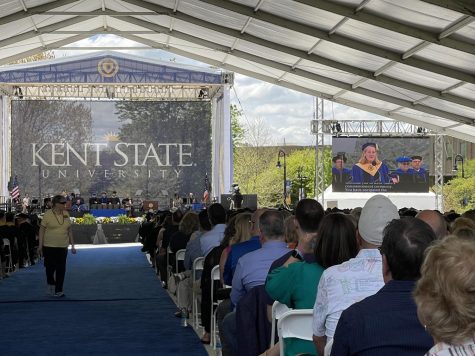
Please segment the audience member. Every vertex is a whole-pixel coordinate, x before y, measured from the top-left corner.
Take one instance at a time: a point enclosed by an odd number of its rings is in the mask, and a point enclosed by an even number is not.
[[[351,306],[342,313],[336,330],[331,354],[336,356],[353,355],[422,355],[430,349],[432,342],[430,335],[426,332],[417,318],[416,306],[412,296],[416,281],[420,276],[420,270],[424,257],[424,252],[436,238],[435,234],[430,226],[421,220],[409,217],[398,220],[394,220],[384,229],[384,235],[380,251],[382,255],[383,265],[382,271],[385,284],[383,288],[373,295]]]
[[[447,223],[443,215],[439,212],[435,210],[421,210],[415,217],[427,223],[431,227],[435,234],[438,240],[444,237],[448,234],[448,228]]]
[[[312,309],[315,303],[318,284],[324,269],[344,262],[356,256],[358,249],[356,241],[355,226],[349,217],[339,213],[331,213],[323,218],[319,226],[317,243],[314,249],[315,262],[309,263],[304,261],[299,257],[290,256],[283,266],[275,269],[269,273],[266,283],[266,292],[274,299],[294,309]],[[315,348],[312,342],[291,338],[285,340],[286,355],[294,355],[303,353],[315,356]],[[265,355],[278,355],[280,345],[276,345]]]
[[[169,265],[167,259],[171,258],[169,252],[168,254],[168,249],[171,236],[178,231],[179,224],[183,215],[180,209],[178,209],[173,212],[171,216],[165,218],[164,223],[159,233],[159,237],[157,239],[157,243],[160,243],[159,252],[157,259],[157,264],[159,271],[162,284],[165,288],[167,287],[168,267]]]
[[[183,261],[185,272],[181,273],[175,275],[175,279],[179,281],[177,288],[177,304],[180,310],[180,311],[174,314],[178,317],[180,317],[184,307],[189,311],[192,303],[191,297],[194,289],[196,294],[201,296],[201,290],[200,286],[201,282],[201,271],[197,272],[195,281],[192,280],[192,273],[193,263],[197,257],[202,257],[201,253],[200,238],[204,232],[209,231],[211,228],[206,210],[203,210],[197,215],[200,228],[192,233],[186,246],[185,257]]]
[[[22,268],[28,265],[35,265],[36,233],[34,227],[30,224],[29,219],[29,215],[22,213],[17,214],[18,242],[19,258],[19,267]]]
[[[173,234],[170,238],[169,246],[172,253],[174,253],[170,257],[170,263],[175,274],[184,271],[184,263],[182,262],[179,263],[179,269],[180,270],[176,271],[175,254],[178,250],[185,249],[191,236],[191,234],[199,229],[199,220],[198,215],[194,212],[189,211],[184,215],[179,224],[178,231]]]
[[[251,215],[251,238],[247,241],[241,242],[231,246],[224,268],[223,275],[224,285],[232,285],[232,281],[234,274],[239,258],[248,253],[256,250],[261,247],[259,232],[259,219],[262,214],[267,210],[265,209],[258,209]]]
[[[458,218],[452,223],[451,228],[452,234],[455,230],[464,229],[469,229],[475,231],[475,222],[469,218],[463,217],[462,216]]]
[[[287,247],[291,249],[295,249],[297,245],[298,241],[298,235],[297,226],[295,220],[295,218],[292,214],[284,219],[284,234],[285,242],[287,243]]]
[[[320,355],[328,355],[331,349],[334,335],[341,313],[351,305],[377,292],[384,284],[382,273],[382,258],[377,248],[381,245],[383,237],[383,230],[390,221],[399,218],[397,207],[386,197],[381,195],[375,195],[367,201],[361,212],[357,232],[357,241],[360,249],[357,256],[339,265],[333,266],[325,270],[320,280],[314,310],[313,331],[315,347]]]
[[[435,344],[425,355],[430,356],[475,355],[475,300],[474,296],[475,276],[475,243],[471,240],[462,239],[455,236],[450,236],[439,241],[428,249],[425,260],[421,269],[421,277],[417,283],[414,294],[419,319],[426,329],[432,336]]]
[[[202,255],[205,256],[210,252],[212,248],[220,245],[222,238],[223,240],[226,218],[226,212],[223,206],[218,203],[213,203],[208,209],[208,217],[210,222],[212,226],[212,229],[204,234],[200,239]]]
[[[231,301],[235,307],[241,298],[251,289],[257,286],[264,285],[270,266],[276,259],[281,257],[290,251],[286,246],[283,235],[284,229],[284,222],[282,214],[279,211],[267,210],[260,216],[259,221],[260,236],[262,245],[261,248],[243,255],[239,260],[233,277],[231,295]],[[237,348],[235,336],[236,334],[236,317],[235,311],[226,315],[223,321],[223,334],[225,342],[230,346],[234,353]]]
[[[229,220],[229,222],[224,231],[224,235],[219,246],[213,247],[205,257],[203,270],[201,280],[201,291],[202,295],[201,302],[201,319],[205,332],[201,340],[204,344],[208,344],[210,340],[211,319],[212,303],[216,298],[216,293],[218,289],[222,287],[221,281],[211,281],[211,272],[214,267],[219,265],[219,262],[223,251],[229,244],[229,242],[235,233],[235,216]],[[210,295],[211,283],[214,283],[214,295]]]

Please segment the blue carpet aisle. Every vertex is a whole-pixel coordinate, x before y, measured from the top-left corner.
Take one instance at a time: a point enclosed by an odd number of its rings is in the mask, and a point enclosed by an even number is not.
[[[77,255],[69,255],[64,290],[66,298],[54,298],[46,295],[46,286],[44,268],[42,262],[34,266],[16,272],[9,278],[0,281],[0,320],[2,333],[0,347],[0,355],[191,355],[204,356],[208,355],[196,334],[191,327],[180,327],[180,320],[173,315],[176,308],[166,292],[161,287],[159,281],[142,254],[139,246],[109,248],[79,249]]]

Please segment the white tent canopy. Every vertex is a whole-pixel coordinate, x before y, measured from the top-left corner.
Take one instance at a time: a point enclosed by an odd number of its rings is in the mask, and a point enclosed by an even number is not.
[[[471,0],[271,0],[244,0],[238,1],[216,0],[58,0],[7,0],[0,3],[0,65],[46,50],[57,49],[91,36],[104,33],[115,34],[153,48],[158,48],[216,66],[312,95],[429,129],[475,143],[475,3]]]

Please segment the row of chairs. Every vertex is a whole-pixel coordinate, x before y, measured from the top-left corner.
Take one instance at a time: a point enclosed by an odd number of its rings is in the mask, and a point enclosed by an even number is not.
[[[6,238],[3,238],[3,243],[5,251],[5,258],[7,259],[6,268],[6,272],[10,273],[14,271],[13,261],[12,250],[10,243],[10,240]],[[0,263],[2,262],[0,258]]]
[[[272,330],[270,347],[274,346],[275,338],[276,324],[277,322],[277,331],[279,339],[291,337],[306,340],[312,340],[312,331],[313,309],[300,309],[298,310],[292,309],[277,301],[272,306]],[[216,312],[221,300],[214,300],[214,281],[220,281],[220,274],[219,265],[216,265],[211,272],[211,302],[212,306],[211,311],[211,345],[212,349],[216,349],[217,337],[217,325]],[[192,322],[196,329],[199,325],[201,315],[199,314],[198,297],[194,287],[192,293]],[[197,271],[203,270],[204,264],[204,257],[199,257],[193,261],[192,276],[194,282],[196,279]],[[175,266],[177,272],[179,262],[184,260],[186,250],[183,249],[176,252],[176,257]],[[280,342],[280,354],[284,355],[284,343]],[[169,248],[167,252],[167,266],[169,266],[169,254],[173,252]],[[171,267],[168,272],[172,274]],[[177,288],[177,299],[179,291]]]

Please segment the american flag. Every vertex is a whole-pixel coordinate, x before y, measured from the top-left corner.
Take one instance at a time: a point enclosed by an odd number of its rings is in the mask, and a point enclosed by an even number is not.
[[[20,190],[18,185],[17,176],[15,176],[14,179],[11,192],[10,193],[12,199],[18,199],[20,195]]]
[[[203,195],[203,200],[204,202],[208,202],[209,200],[210,186],[208,176],[206,172],[205,180],[204,181],[205,185],[205,189]]]

